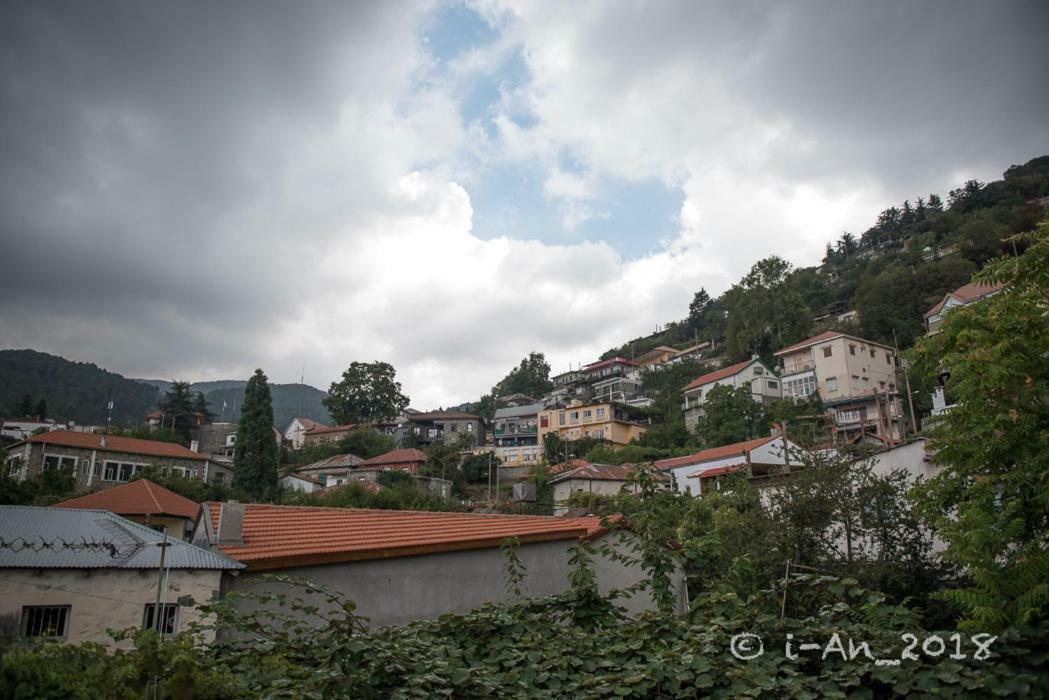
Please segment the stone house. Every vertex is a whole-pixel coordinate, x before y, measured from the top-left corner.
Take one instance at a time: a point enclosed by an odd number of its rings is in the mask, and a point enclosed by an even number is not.
[[[418,444],[427,445],[439,440],[453,443],[465,435],[469,437],[472,446],[477,446],[485,444],[486,440],[485,424],[482,418],[475,414],[456,411],[437,411],[435,412],[408,414],[409,422]]]
[[[382,471],[399,470],[408,472],[414,475],[418,473],[426,461],[426,455],[422,451],[412,448],[399,448],[363,461],[359,468],[374,471]]]
[[[35,477],[48,469],[72,469],[78,491],[102,488],[130,481],[132,476],[146,466],[156,466],[166,473],[208,480],[211,463],[208,457],[175,443],[124,437],[95,433],[87,433],[59,430],[38,435],[7,447],[5,461],[6,471],[9,476],[22,480]]]
[[[107,511],[19,506],[0,506],[0,538],[14,546],[0,548],[0,616],[13,623],[22,640],[113,643],[105,630],[160,626],[165,634],[184,630],[191,621],[200,619],[200,610],[193,604],[220,596],[223,573],[243,569],[243,565]],[[162,576],[160,608],[156,606],[158,576]],[[161,543],[165,543],[164,570],[160,571]]]

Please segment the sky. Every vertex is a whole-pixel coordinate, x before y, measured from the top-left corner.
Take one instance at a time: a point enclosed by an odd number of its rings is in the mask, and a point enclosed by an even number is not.
[[[685,315],[694,291],[723,292],[757,260],[775,253],[800,266],[819,264],[827,241],[871,226],[878,212],[907,198],[945,193],[970,178],[996,180],[1007,167],[1049,152],[1049,2],[1012,0],[628,2],[619,0],[428,2],[186,2],[9,0],[0,14],[0,348],[34,348],[136,377],[202,380],[247,377],[258,366],[277,384],[300,380],[325,389],[352,361],[389,361],[416,409],[430,409],[476,399],[532,350],[544,352],[556,373]]]

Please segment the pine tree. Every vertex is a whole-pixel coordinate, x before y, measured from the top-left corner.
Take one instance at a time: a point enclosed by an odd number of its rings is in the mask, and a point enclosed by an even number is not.
[[[266,376],[261,369],[257,369],[245,388],[241,417],[237,430],[234,461],[234,486],[257,499],[266,498],[276,490],[278,481],[278,448],[273,431],[273,414],[271,393]]]
[[[38,420],[45,420],[48,416],[48,408],[47,403],[45,398],[42,398],[37,402],[34,414]]]
[[[16,413],[17,416],[23,418],[30,418],[33,414],[33,407],[32,398],[29,394],[25,394],[19,404]]]

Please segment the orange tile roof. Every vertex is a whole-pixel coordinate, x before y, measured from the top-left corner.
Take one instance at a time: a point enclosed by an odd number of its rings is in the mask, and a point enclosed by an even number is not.
[[[199,504],[147,479],[141,479],[54,504],[53,507],[104,510],[120,515],[166,515],[195,520],[200,510]]]
[[[555,483],[568,480],[595,481],[629,481],[637,467],[633,464],[613,465],[587,463],[574,469],[561,472],[549,483]],[[663,481],[668,478],[664,473],[652,473],[653,478],[658,481]]]
[[[426,461],[426,454],[417,449],[411,448],[400,448],[363,461],[361,466],[370,466],[388,464],[412,462],[419,462],[421,463]]]
[[[686,391],[735,375],[757,360],[751,359],[702,375],[685,386],[683,391]]]
[[[1006,285],[1002,283],[986,284],[971,282],[947,294],[935,305],[924,314],[925,318],[940,311],[944,306],[950,297],[954,297],[964,304],[970,303],[978,299],[1000,290]]]
[[[550,474],[558,474],[562,472],[572,470],[590,464],[588,461],[578,458],[573,458],[566,461],[555,464],[550,467]]]
[[[740,454],[746,455],[751,451],[766,444],[771,441],[778,438],[778,436],[770,436],[713,448],[685,456],[660,460],[653,463],[656,468],[663,470],[690,465]]]
[[[523,543],[592,537],[602,532],[600,517],[562,518],[539,516],[405,511],[245,504],[241,545],[222,545],[218,547],[224,554],[247,565],[248,570],[268,570],[313,565],[418,555],[440,552],[499,547],[506,537],[516,537]],[[205,504],[213,531],[217,531],[221,503]]]
[[[307,428],[304,432],[307,435],[311,436],[328,433],[339,432],[347,432],[352,430],[357,427],[356,424],[347,424],[332,426],[327,426],[319,424],[315,424],[311,427]]]
[[[29,438],[26,442],[121,453],[202,461],[206,461],[208,457],[175,443],[101,434],[58,430],[44,433]]]

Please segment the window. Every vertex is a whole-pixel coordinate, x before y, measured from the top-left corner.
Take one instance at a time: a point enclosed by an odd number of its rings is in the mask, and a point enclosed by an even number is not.
[[[104,467],[104,480],[113,481],[129,481],[131,477],[140,467],[139,465],[128,463],[106,461]]]
[[[592,410],[588,409],[583,411],[583,417],[584,419],[588,419],[592,417]]]
[[[886,354],[885,352],[886,363],[888,364],[892,364],[891,354],[887,352]]]
[[[783,381],[783,393],[787,396],[795,398],[803,398],[808,396],[815,392],[816,388],[816,379],[813,373],[808,375],[794,379]]]
[[[170,603],[162,603],[160,606],[160,630],[161,634],[173,634],[177,631],[178,621],[178,613],[179,605]],[[157,629],[157,618],[155,617],[156,605],[152,603],[144,605],[143,626],[144,629]]]
[[[823,356],[826,357],[831,357],[832,355],[832,347],[828,346],[823,348]]]
[[[563,427],[566,423],[566,415],[564,412],[560,412],[562,413],[559,413],[559,425]]]
[[[835,392],[838,390],[836,377],[830,377],[826,380],[827,390],[830,392]]]
[[[75,469],[77,461],[75,457],[62,456],[58,455],[44,455],[43,467],[45,471],[64,469]]]
[[[471,434],[474,430],[474,424],[472,423],[468,423],[467,422],[466,427],[467,432],[471,432]]]
[[[454,423],[450,423],[449,426],[450,432],[454,433],[458,431],[458,424]]]
[[[870,355],[872,359],[875,358],[876,354],[875,350],[874,348],[870,348]]]
[[[61,606],[26,606],[22,607],[21,628],[21,637],[26,638],[65,638],[68,633],[68,626],[70,610],[69,604]]]
[[[772,380],[767,380],[767,384],[770,389],[774,389],[778,388],[778,384],[777,382]]]
[[[850,355],[855,355],[856,353],[856,346],[851,344],[849,346]]]
[[[135,465],[123,463],[120,465],[119,478],[120,481],[129,481],[134,473],[135,471]]]
[[[577,422],[579,418],[579,412],[574,410],[571,414],[571,418],[572,422]]]
[[[542,415],[539,422],[540,424],[540,428],[549,428],[549,417],[546,415]]]
[[[753,374],[757,376],[759,376],[763,375],[764,370],[762,366],[758,365],[753,368]]]
[[[6,462],[6,472],[8,477],[14,477],[18,475],[22,467],[22,458],[19,456],[10,457]]]
[[[602,419],[604,418],[606,413],[606,409],[604,408],[600,408],[596,409],[597,413],[597,419]]]

